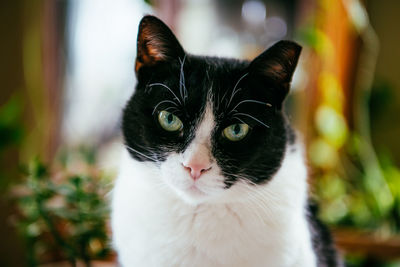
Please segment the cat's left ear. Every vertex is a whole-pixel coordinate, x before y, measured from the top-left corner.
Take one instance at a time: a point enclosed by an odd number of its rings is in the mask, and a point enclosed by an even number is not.
[[[250,72],[271,82],[276,86],[278,90],[276,93],[282,102],[289,90],[291,80],[299,58],[302,47],[293,41],[279,41],[253,60],[249,66]]]
[[[138,73],[139,69],[146,66],[149,67],[153,66],[159,63],[167,62],[173,60],[183,59],[185,54],[184,50],[173,33],[168,27],[168,26],[155,16],[148,15],[143,17],[139,25],[139,28],[137,40],[137,55],[135,67],[135,71]]]

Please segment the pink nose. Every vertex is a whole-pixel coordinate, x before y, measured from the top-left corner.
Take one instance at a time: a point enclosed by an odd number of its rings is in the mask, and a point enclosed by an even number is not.
[[[211,169],[211,165],[210,164],[196,163],[190,163],[186,165],[182,164],[184,168],[188,171],[193,180],[195,180],[199,179],[201,175]]]

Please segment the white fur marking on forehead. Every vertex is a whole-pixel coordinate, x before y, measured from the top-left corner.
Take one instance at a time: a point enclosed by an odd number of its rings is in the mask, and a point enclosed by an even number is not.
[[[211,104],[209,103],[208,102],[202,119],[198,126],[193,143],[205,143],[210,144],[211,134],[215,126],[215,120],[214,115],[212,111]]]
[[[191,143],[183,154],[183,163],[186,164],[191,160],[195,158],[202,161],[212,162],[213,161],[210,157],[211,143],[211,133],[215,126],[215,122],[214,117],[210,103],[208,102],[203,116],[195,132],[195,136]]]

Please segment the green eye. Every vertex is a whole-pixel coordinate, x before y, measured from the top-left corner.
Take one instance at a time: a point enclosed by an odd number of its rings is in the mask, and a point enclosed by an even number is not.
[[[159,111],[158,120],[162,128],[166,130],[171,132],[181,130],[183,126],[183,124],[179,118],[173,114],[165,110],[160,112]]]
[[[231,141],[238,141],[244,138],[247,134],[249,130],[249,126],[246,124],[242,124],[234,124],[229,126],[223,130],[223,133],[224,137]]]

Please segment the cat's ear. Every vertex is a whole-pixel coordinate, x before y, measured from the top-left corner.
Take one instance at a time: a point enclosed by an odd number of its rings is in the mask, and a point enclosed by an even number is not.
[[[135,67],[135,71],[138,72],[141,67],[148,66],[152,66],[161,62],[167,62],[173,60],[183,59],[185,52],[175,36],[169,28],[162,21],[155,17],[148,14],[147,16],[143,17],[139,25],[139,28],[137,42],[137,55]]]
[[[291,80],[297,64],[300,54],[301,50],[301,46],[294,42],[290,41],[280,41],[275,44],[269,48],[251,62],[249,68],[250,72],[260,77],[265,78],[279,87],[280,92],[276,92],[280,95],[282,101],[288,92],[290,85]]]

